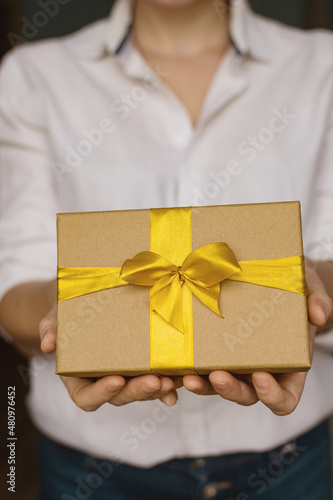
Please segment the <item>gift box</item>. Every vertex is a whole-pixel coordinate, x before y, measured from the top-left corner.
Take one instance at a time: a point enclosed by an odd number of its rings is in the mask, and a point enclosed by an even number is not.
[[[192,373],[207,374],[213,370],[221,369],[240,374],[262,371],[277,373],[309,370],[310,366],[307,309],[307,289],[305,281],[299,201],[260,204],[58,214],[58,260],[57,375],[98,377],[113,373],[131,376],[149,373],[176,375]]]

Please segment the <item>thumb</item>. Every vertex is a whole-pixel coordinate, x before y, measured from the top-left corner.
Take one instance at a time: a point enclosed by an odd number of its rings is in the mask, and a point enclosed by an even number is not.
[[[55,305],[45,317],[41,321],[39,325],[39,331],[41,343],[41,349],[45,354],[54,352],[56,348],[56,337],[57,315],[57,305]]]
[[[332,301],[327,292],[325,287],[318,274],[312,269],[307,272],[307,282],[309,290],[308,303],[308,310],[309,322],[315,326],[320,327],[325,325],[330,314],[332,310]]]

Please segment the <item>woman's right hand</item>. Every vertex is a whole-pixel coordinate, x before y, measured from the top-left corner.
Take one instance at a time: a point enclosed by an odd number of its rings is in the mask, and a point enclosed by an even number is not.
[[[149,374],[140,376],[128,378],[118,375],[109,375],[96,380],[88,378],[60,376],[68,391],[71,398],[77,406],[86,411],[95,411],[106,402],[117,406],[121,406],[136,401],[154,400],[159,399],[168,406],[172,406],[176,403],[178,398],[176,389],[182,386],[182,377],[173,377],[159,376],[152,374]],[[56,326],[57,306],[55,305],[48,314],[44,317],[40,323],[39,328],[42,352],[46,354],[54,352],[56,348]]]

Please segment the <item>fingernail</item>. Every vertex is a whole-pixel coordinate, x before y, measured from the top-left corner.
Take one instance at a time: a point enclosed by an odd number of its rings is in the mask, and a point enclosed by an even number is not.
[[[328,314],[326,309],[324,305],[322,303],[318,303],[318,304],[322,310],[324,314],[325,318],[325,322],[326,322],[328,318]]]
[[[269,386],[268,381],[264,378],[256,378],[254,384],[255,382],[255,386],[261,391],[264,392],[268,390]]]
[[[53,332],[53,329],[51,328],[49,329],[48,329],[42,334],[41,339],[41,343],[43,343],[46,338],[49,334]]]
[[[168,396],[162,401],[166,406],[171,407],[175,405],[176,403],[176,402],[173,397],[171,393],[169,397]]]
[[[47,340],[50,336],[51,332],[46,332],[43,336],[41,342],[41,348],[44,348],[47,343]]]
[[[229,386],[227,382],[219,382],[215,383],[215,386],[221,391],[227,391],[229,388]]]

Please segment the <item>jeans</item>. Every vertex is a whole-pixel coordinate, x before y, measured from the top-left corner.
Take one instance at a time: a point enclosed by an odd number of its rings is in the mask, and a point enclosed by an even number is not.
[[[211,500],[332,500],[329,427],[326,421],[314,429],[294,440],[268,452],[260,453],[240,453],[209,457],[174,459],[148,469],[134,467],[124,464],[101,460],[58,444],[40,433],[39,440],[40,486],[40,500]]]

